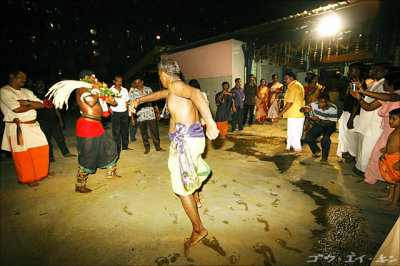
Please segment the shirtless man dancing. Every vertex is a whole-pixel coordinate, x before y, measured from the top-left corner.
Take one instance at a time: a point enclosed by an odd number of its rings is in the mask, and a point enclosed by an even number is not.
[[[77,139],[78,161],[79,165],[78,169],[77,178],[75,185],[75,191],[81,193],[90,193],[92,190],[86,187],[88,175],[95,173],[97,168],[107,168],[107,178],[121,178],[116,173],[117,161],[119,158],[117,147],[115,142],[110,135],[106,133],[101,123],[101,119],[103,110],[100,105],[99,98],[99,84],[93,73],[85,73],[84,78],[90,77],[93,83],[91,92],[86,88],[79,88],[76,93],[76,99],[80,108],[81,116],[78,120],[76,128]],[[112,105],[117,105],[114,96],[108,96],[105,101]]]
[[[137,106],[141,103],[154,101],[168,97],[167,104],[168,109],[171,115],[169,130],[169,135],[171,142],[168,166],[171,173],[171,178],[173,191],[179,196],[185,211],[191,221],[193,227],[193,231],[190,238],[185,238],[185,244],[190,247],[194,245],[208,234],[201,221],[199,216],[198,209],[201,205],[197,191],[209,174],[211,170],[207,163],[202,159],[201,155],[204,151],[205,145],[205,139],[204,132],[199,121],[199,111],[206,123],[206,135],[211,140],[217,138],[219,133],[216,124],[212,118],[209,107],[201,91],[186,84],[179,79],[180,70],[177,62],[172,59],[164,59],[158,65],[159,71],[159,75],[162,85],[167,89],[148,94],[132,102],[130,106],[131,111],[135,112]]]

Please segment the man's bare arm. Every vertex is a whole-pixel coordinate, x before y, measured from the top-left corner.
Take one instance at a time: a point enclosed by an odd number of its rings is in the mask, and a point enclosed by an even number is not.
[[[140,102],[150,102],[166,98],[168,97],[168,93],[169,93],[168,89],[164,89],[166,90],[163,90],[151,93],[139,98],[138,98]]]

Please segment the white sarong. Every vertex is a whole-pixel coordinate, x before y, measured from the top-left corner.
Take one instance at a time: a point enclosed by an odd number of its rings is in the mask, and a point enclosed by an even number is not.
[[[341,116],[338,121],[339,129],[339,134],[338,138],[339,140],[337,152],[337,155],[342,158],[342,154],[347,152],[348,153],[353,157],[357,157],[359,137],[359,133],[357,132],[353,129],[348,129],[347,127],[347,123],[351,115],[350,112],[344,111],[343,112]],[[356,127],[358,122],[358,116],[356,116],[353,121],[354,127]]]
[[[285,149],[290,150],[291,146],[294,150],[299,151],[303,150],[302,149],[301,143],[301,139],[303,131],[304,123],[305,118],[287,118],[287,145]]]

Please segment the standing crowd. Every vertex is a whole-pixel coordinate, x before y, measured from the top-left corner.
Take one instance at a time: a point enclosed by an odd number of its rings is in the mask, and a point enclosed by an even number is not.
[[[220,137],[224,138],[228,131],[228,122],[231,121],[231,132],[235,134],[237,124],[240,132],[248,120],[249,128],[253,123],[262,124],[266,121],[272,124],[278,122],[281,117],[287,118],[287,149],[289,154],[302,153],[302,142],[308,145],[314,157],[321,157],[320,163],[327,163],[331,146],[331,135],[338,130],[339,136],[337,155],[342,158],[344,163],[353,164],[353,171],[364,178],[357,183],[365,183],[374,184],[377,180],[389,182],[388,196],[376,198],[380,200],[387,200],[392,202],[382,208],[389,209],[396,208],[400,197],[400,149],[398,133],[398,123],[400,103],[400,72],[395,70],[386,62],[372,65],[368,72],[362,62],[356,62],[349,65],[347,77],[344,77],[338,72],[326,80],[325,86],[319,83],[319,76],[309,70],[305,79],[306,83],[305,87],[297,80],[295,72],[289,71],[283,76],[286,89],[284,93],[284,85],[278,82],[277,74],[272,75],[272,82],[267,85],[266,79],[261,79],[260,86],[256,86],[254,75],[250,75],[245,86],[241,88],[241,80],[237,78],[235,82],[235,87],[229,91],[229,82],[223,82],[222,91],[217,94],[215,100],[218,108],[216,117],[217,125],[220,131]],[[320,147],[316,144],[319,137]],[[283,106],[281,103],[283,93]]]

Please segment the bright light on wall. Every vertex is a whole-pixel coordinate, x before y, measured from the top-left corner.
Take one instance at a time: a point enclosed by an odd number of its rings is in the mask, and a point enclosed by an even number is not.
[[[331,36],[337,34],[341,28],[341,24],[342,24],[340,17],[334,14],[331,14],[325,17],[321,20],[317,29],[320,35],[323,36]]]

